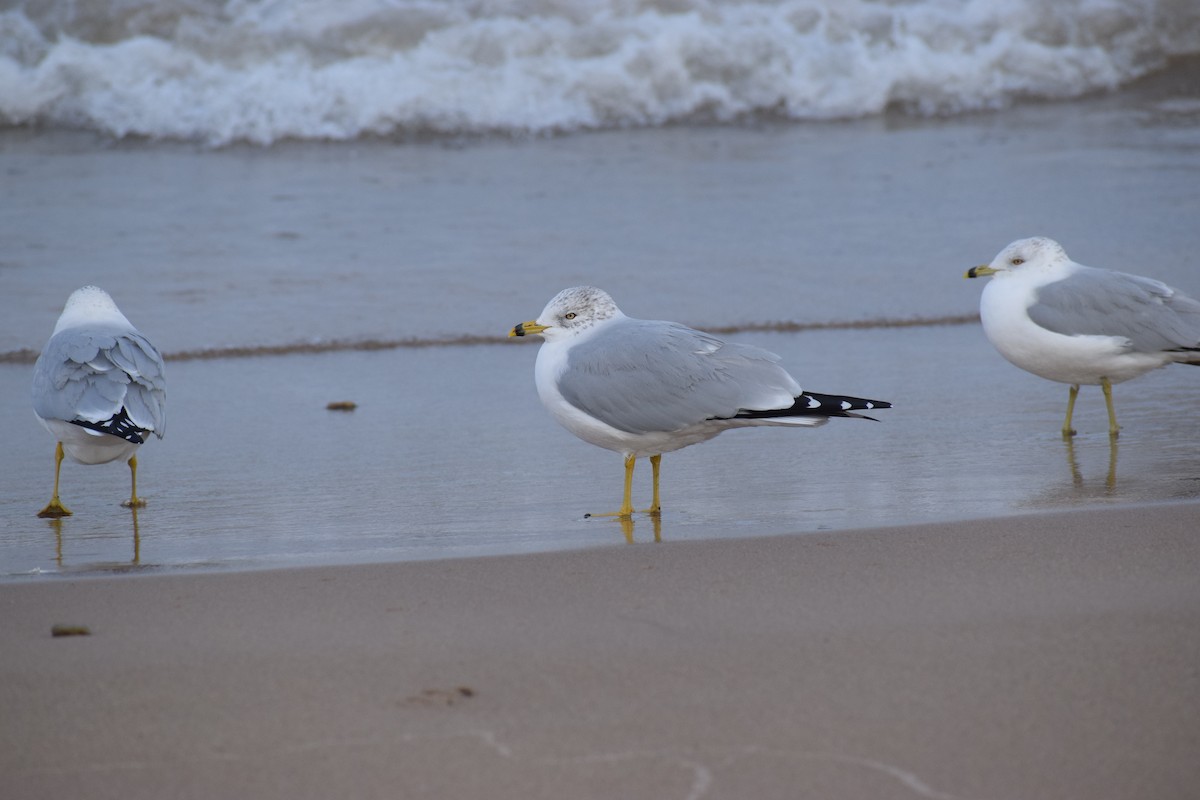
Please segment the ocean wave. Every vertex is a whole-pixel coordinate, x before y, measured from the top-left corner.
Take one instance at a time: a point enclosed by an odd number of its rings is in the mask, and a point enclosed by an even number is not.
[[[696,121],[732,121],[757,114],[809,121],[854,118],[896,109],[918,115],[938,115],[1001,107],[1021,98],[1068,98],[1119,86],[1164,66],[1174,56],[1200,54],[1200,4],[1190,0],[745,0],[229,0],[19,0],[0,14],[0,123],[85,128],[111,135],[198,140],[217,146],[239,141],[266,144],[285,138],[347,140],[367,135],[508,133],[539,134]]]

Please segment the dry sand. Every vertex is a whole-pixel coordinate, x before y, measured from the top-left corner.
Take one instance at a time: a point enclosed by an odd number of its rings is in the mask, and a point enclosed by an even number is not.
[[[9,798],[797,798],[1195,798],[1200,787],[1200,505],[1190,503],[1025,516],[965,523],[749,540],[651,544],[539,555],[256,572],[46,580],[0,585],[0,797]],[[91,636],[51,638],[54,623],[87,625]]]

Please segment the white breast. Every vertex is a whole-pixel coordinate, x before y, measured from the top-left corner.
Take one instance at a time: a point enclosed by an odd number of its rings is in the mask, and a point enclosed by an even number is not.
[[[987,337],[1001,355],[1018,367],[1046,379],[1071,384],[1099,384],[1103,377],[1118,384],[1165,364],[1167,360],[1158,355],[1134,352],[1128,340],[1122,337],[1098,335],[1064,335],[1039,327],[1026,313],[1035,302],[1037,289],[1049,280],[1002,274],[993,277],[982,292],[980,309],[982,324]]]

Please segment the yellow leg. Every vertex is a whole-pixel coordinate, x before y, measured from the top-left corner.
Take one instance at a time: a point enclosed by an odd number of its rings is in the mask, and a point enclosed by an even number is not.
[[[625,472],[623,502],[620,511],[586,515],[589,516],[608,516],[629,517],[633,514],[633,509],[631,499],[633,474],[636,456],[629,455],[625,457]]]
[[[650,507],[644,512],[654,515],[661,513],[661,508],[659,490],[659,478],[660,472],[661,454],[657,454],[649,457],[652,468],[652,502]]]
[[[59,518],[72,515],[71,511],[62,504],[59,498],[59,481],[61,465],[65,455],[62,443],[58,442],[56,446],[55,463],[55,480],[52,498],[45,508],[38,512],[37,516],[43,518]]]
[[[633,510],[631,498],[633,474],[636,460],[636,456],[628,455],[625,459],[625,471],[623,501],[620,509],[616,514],[623,517],[632,515]]]
[[[1117,423],[1115,413],[1112,397],[1112,388],[1110,380],[1106,377],[1101,379],[1101,385],[1105,398],[1109,420],[1109,433],[1110,437],[1118,437],[1120,428]]]
[[[128,508],[138,508],[146,506],[146,502],[137,496],[136,487],[136,482],[137,460],[135,454],[127,462],[131,471],[131,499],[122,503],[122,506]]]
[[[1068,405],[1065,419],[1062,430],[1062,435],[1064,438],[1072,436],[1077,433],[1071,426],[1074,407],[1079,390],[1079,384],[1070,386]]]

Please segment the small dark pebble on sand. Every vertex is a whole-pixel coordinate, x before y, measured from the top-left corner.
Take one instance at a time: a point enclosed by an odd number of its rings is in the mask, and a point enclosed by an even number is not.
[[[472,698],[477,694],[473,688],[466,686],[459,686],[452,690],[440,689],[424,689],[417,695],[406,698],[405,702],[409,704],[432,706],[452,706],[464,698]]]
[[[51,632],[53,637],[80,636],[87,636],[92,634],[88,626],[76,625],[56,624],[52,626]]]

